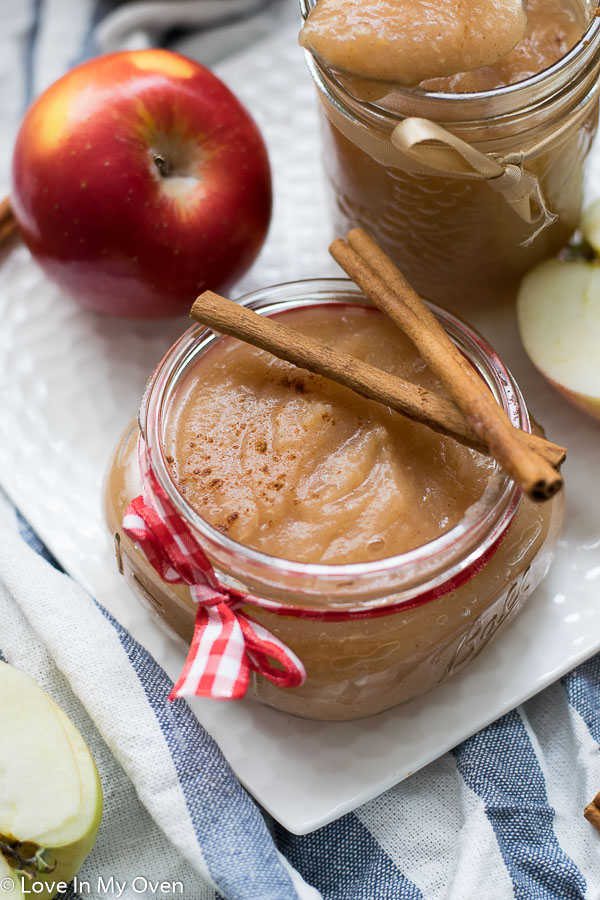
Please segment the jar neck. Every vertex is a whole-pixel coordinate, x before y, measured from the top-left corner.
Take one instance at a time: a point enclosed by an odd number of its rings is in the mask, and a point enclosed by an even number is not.
[[[334,103],[348,118],[385,133],[391,132],[399,122],[408,117],[420,117],[436,122],[486,152],[505,152],[505,142],[518,135],[524,149],[546,137],[565,117],[580,112],[582,107],[591,107],[597,98],[597,85],[600,68],[600,18],[593,16],[583,36],[569,52],[552,66],[521,82],[492,90],[475,93],[445,93],[395,87],[382,101],[370,102],[357,98],[334,72],[307,51],[306,56],[309,69],[324,103]],[[307,15],[315,0],[301,0],[302,13]]]
[[[491,552],[510,525],[521,494],[511,480],[498,470],[493,474],[483,495],[457,525],[430,543],[398,556],[363,563],[331,565],[301,563],[272,557],[236,542],[213,527],[189,506],[172,479],[166,458],[165,437],[169,413],[176,398],[177,388],[197,361],[218,340],[212,332],[196,327],[186,333],[161,362],[148,385],[140,408],[141,471],[149,467],[179,514],[190,528],[223,581],[248,593],[290,605],[315,610],[323,609],[356,610],[371,606],[396,604],[435,590],[465,572],[475,571],[478,561]],[[507,370],[482,338],[453,316],[433,307],[445,328],[491,389],[515,426],[530,431],[528,414],[520,391]],[[364,299],[357,287],[343,278],[283,285],[251,294],[239,301],[262,314],[274,315],[283,310],[319,305],[364,304]]]

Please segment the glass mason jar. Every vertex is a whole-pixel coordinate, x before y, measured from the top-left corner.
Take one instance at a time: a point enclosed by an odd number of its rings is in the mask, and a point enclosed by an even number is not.
[[[125,432],[108,467],[104,490],[105,518],[114,538],[119,568],[139,598],[158,616],[161,623],[189,644],[193,634],[195,608],[188,588],[165,584],[122,530],[123,515],[132,499],[141,493],[139,439],[145,465],[151,457],[154,474],[196,537],[223,583],[280,605],[278,614],[253,605],[246,610],[300,656],[308,677],[300,688],[279,688],[260,676],[252,676],[250,694],[267,705],[310,719],[347,720],[374,714],[427,691],[458,671],[480,651],[500,627],[511,621],[547,572],[554,555],[563,516],[563,494],[540,506],[526,499],[511,480],[498,470],[492,475],[483,496],[455,527],[431,542],[398,556],[354,564],[332,565],[300,563],[266,555],[232,540],[199,516],[179,492],[169,472],[164,450],[166,425],[185,375],[219,338],[201,327],[192,327],[169,351],[149,381],[137,419]],[[531,431],[529,414],[518,386],[484,339],[447,312],[434,308],[450,335],[475,366],[516,426]],[[268,288],[246,296],[241,302],[267,316],[285,310],[327,305],[366,304],[357,286],[343,279],[305,281]]]
[[[350,92],[352,82],[333,73],[320,61],[307,52],[308,66],[316,86],[322,112],[324,167],[333,192],[335,232],[341,237],[352,227],[362,226],[384,247],[419,293],[460,312],[510,295],[526,271],[564,246],[577,226],[583,197],[583,165],[595,131],[598,112],[598,75],[600,67],[600,20],[595,16],[580,41],[556,64],[524,81],[490,91],[471,93],[437,93],[394,86],[393,93],[376,102],[359,99]],[[484,181],[419,171],[391,141],[393,130],[410,116],[431,121],[488,156],[514,162],[536,177],[547,208],[555,220],[537,234],[542,218],[528,225],[501,194]],[[301,12],[305,19],[317,0],[300,0]]]

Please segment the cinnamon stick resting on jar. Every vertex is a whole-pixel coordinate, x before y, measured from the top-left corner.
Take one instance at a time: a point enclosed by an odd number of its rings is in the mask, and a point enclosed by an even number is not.
[[[328,378],[364,396],[377,401],[441,433],[448,435],[480,452],[490,455],[488,445],[466,421],[458,408],[451,402],[434,393],[383,371],[356,358],[333,349],[269,318],[260,315],[208,290],[196,300],[191,311],[192,318],[208,327],[256,346],[300,367]],[[565,456],[560,448],[539,438],[536,445],[551,459],[561,461]]]
[[[430,331],[433,337],[453,358],[456,364],[462,367],[467,378],[472,381],[474,371],[459,349],[449,337],[438,320],[383,249],[362,229],[357,228],[350,231],[347,237],[348,244],[364,259],[368,261],[370,268],[394,291],[398,298],[398,303],[394,305],[395,313],[392,317],[400,327],[398,304],[404,303],[421,321],[422,329]],[[541,455],[556,468],[560,467],[566,458],[566,449],[533,434],[514,429],[517,438]],[[480,401],[486,405],[489,414],[506,421],[505,413],[496,402],[490,391],[485,388],[478,378],[475,386],[480,388]]]
[[[459,351],[441,328],[431,324],[429,312],[418,295],[382,250],[359,228],[349,233],[351,244],[337,239],[330,247],[331,254],[371,301],[391,318],[411,340],[431,370],[436,374],[472,429],[486,444],[489,452],[526,494],[536,501],[549,499],[562,488],[562,478],[548,461],[519,437],[519,430],[515,429],[499,406],[490,399],[489,390],[471,367],[459,358]]]

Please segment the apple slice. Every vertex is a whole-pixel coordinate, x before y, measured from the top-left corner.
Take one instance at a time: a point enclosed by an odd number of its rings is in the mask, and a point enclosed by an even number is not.
[[[517,301],[517,313],[520,332],[525,349],[535,366],[572,404],[593,417],[600,419],[600,265],[594,262],[553,260],[541,264],[530,272],[521,283]]]
[[[94,844],[102,813],[102,791],[96,766],[83,739],[70,721],[30,677],[5,663],[0,663],[0,705],[3,715],[3,725],[0,734],[0,877],[11,877],[16,884],[12,896],[19,897],[33,892],[46,898],[54,897],[62,885],[71,881]]]
[[[16,877],[14,869],[10,866],[0,851],[0,895],[3,900],[22,900],[26,896],[21,889],[20,879]]]

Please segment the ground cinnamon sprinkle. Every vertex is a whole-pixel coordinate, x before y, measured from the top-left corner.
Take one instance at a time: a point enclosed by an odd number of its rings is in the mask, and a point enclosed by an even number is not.
[[[293,389],[296,393],[303,394],[307,392],[307,386],[301,378],[290,376],[283,376],[279,383],[284,387]]]
[[[224,522],[215,525],[216,528],[224,534],[227,534],[231,525],[239,518],[239,512],[235,511],[228,514]]]

